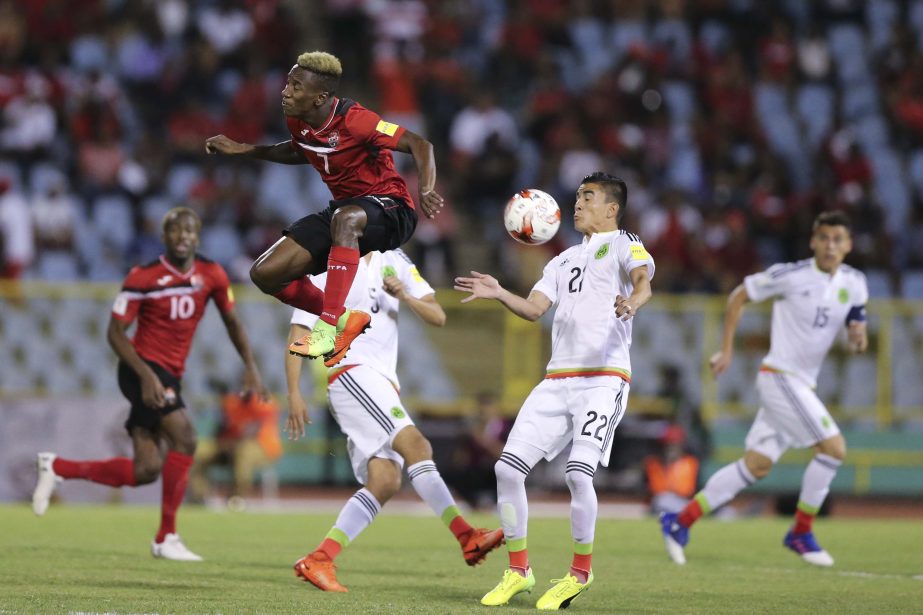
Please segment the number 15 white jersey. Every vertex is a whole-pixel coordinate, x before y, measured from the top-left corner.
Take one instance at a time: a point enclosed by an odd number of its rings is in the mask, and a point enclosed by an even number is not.
[[[748,297],[756,303],[775,296],[772,312],[770,351],[763,361],[763,365],[771,369],[794,374],[814,388],[823,361],[838,334],[846,324],[847,317],[853,309],[862,310],[869,298],[865,274],[843,263],[832,275],[820,270],[812,258],[791,263],[776,264],[763,272],[748,276],[743,280]]]

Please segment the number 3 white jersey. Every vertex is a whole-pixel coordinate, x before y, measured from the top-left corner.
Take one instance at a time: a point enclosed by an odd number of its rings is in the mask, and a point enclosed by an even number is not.
[[[649,280],[654,274],[654,261],[637,236],[622,229],[593,235],[558,255],[545,266],[541,280],[532,289],[542,293],[556,305],[552,334],[552,354],[547,369],[547,378],[561,378],[577,376],[619,376],[630,383],[631,367],[629,353],[633,321],[621,321],[616,317],[614,305],[617,294],[627,298],[634,289],[628,274],[635,268],[647,265]]]
[[[396,370],[398,349],[398,317],[400,301],[385,291],[383,287],[383,278],[393,275],[400,280],[409,294],[418,299],[434,293],[434,289],[423,279],[415,265],[400,249],[383,252],[372,252],[368,263],[365,257],[360,259],[355,279],[345,301],[347,307],[369,312],[371,319],[371,326],[366,332],[355,339],[345,357],[336,369],[349,365],[360,364],[371,367],[398,386]],[[290,322],[312,328],[318,316],[296,309]],[[318,288],[325,289],[326,276],[326,272],[310,278]]]
[[[790,263],[777,264],[763,272],[747,276],[743,282],[749,298],[756,302],[775,297],[772,314],[770,351],[762,363],[767,368],[796,375],[804,380],[809,386],[814,387],[822,362],[853,308],[863,309],[869,297],[865,274],[843,263],[831,276],[817,268],[814,258]]]

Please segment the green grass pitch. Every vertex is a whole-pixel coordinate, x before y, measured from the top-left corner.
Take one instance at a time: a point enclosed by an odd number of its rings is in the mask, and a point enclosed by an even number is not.
[[[206,557],[205,563],[176,563],[152,559],[148,547],[158,517],[154,508],[53,506],[44,518],[35,518],[27,506],[0,506],[0,613],[266,613],[351,614],[406,613],[463,614],[491,612],[477,602],[499,579],[506,561],[505,551],[494,553],[482,567],[468,569],[454,540],[436,517],[405,517],[385,513],[339,557],[339,578],[351,591],[344,595],[325,594],[295,578],[290,565],[319,542],[335,515],[216,513],[191,506],[181,511],[180,530],[190,548]],[[764,519],[731,522],[703,521],[695,527],[685,568],[667,561],[655,520],[640,521],[603,520],[598,524],[594,557],[595,585],[570,606],[571,613],[800,613],[819,615],[838,613],[923,613],[923,522],[826,520],[817,523],[818,537],[838,561],[834,569],[814,569],[780,546],[787,521]],[[569,525],[566,519],[535,519],[530,525],[529,554],[538,582],[534,594],[516,596],[509,606],[492,609],[501,613],[532,612],[539,594],[567,569],[570,557]],[[490,515],[472,519],[483,526],[496,524]]]

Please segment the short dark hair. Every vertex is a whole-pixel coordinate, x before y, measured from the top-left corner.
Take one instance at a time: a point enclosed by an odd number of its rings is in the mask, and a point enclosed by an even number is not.
[[[197,231],[201,230],[202,224],[201,220],[197,213],[192,209],[187,207],[173,207],[163,216],[161,227],[163,232],[166,233],[168,227],[173,224],[178,222],[181,217],[188,217],[195,222]]]
[[[839,211],[826,211],[819,214],[815,219],[812,228],[812,232],[815,232],[821,225],[830,226],[843,226],[851,235],[851,222],[849,217],[845,212]]]
[[[628,189],[624,180],[607,172],[597,171],[584,177],[580,185],[592,183],[597,184],[603,187],[607,197],[617,202],[619,206],[616,222],[620,223],[625,213],[627,207]]]

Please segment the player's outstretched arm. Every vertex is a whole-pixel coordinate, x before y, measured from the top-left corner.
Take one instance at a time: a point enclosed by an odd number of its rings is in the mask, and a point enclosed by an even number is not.
[[[518,316],[526,320],[533,321],[537,320],[551,307],[552,303],[542,292],[532,291],[527,299],[514,294],[503,288],[496,279],[491,276],[472,271],[470,277],[456,277],[454,289],[458,291],[471,293],[468,297],[462,298],[461,303],[467,303],[475,299],[495,299],[501,302],[505,307]]]
[[[428,324],[439,327],[445,326],[446,315],[442,307],[436,300],[434,294],[430,294],[417,298],[410,294],[398,276],[390,275],[383,278],[383,287],[385,291],[407,305],[415,314]]]
[[[411,154],[414,160],[418,175],[418,183],[420,192],[419,203],[423,212],[427,217],[432,218],[444,207],[444,199],[434,189],[436,181],[436,168],[433,147],[432,143],[409,130],[405,130],[398,142],[396,150],[405,153]]]
[[[728,298],[723,329],[722,348],[710,358],[710,366],[714,376],[717,377],[725,371],[731,363],[733,355],[733,341],[737,326],[746,305],[750,300],[745,287],[742,283],[732,291]]]
[[[307,159],[296,152],[292,147],[291,140],[271,145],[255,145],[237,142],[222,134],[208,138],[205,143],[206,154],[241,155],[266,161],[284,164],[307,164]]]
[[[245,368],[243,385],[245,396],[255,394],[264,400],[268,399],[268,393],[263,386],[257,366],[253,357],[248,337],[234,309],[220,313],[229,336],[244,364]]]
[[[127,335],[126,330],[130,324],[111,317],[107,332],[107,340],[119,359],[133,369],[140,378],[142,390],[142,400],[146,406],[154,408],[163,407],[166,403],[166,395],[165,390],[160,380],[149,365],[139,356]]]
[[[303,361],[301,357],[293,355],[286,350],[285,355],[285,373],[287,389],[288,413],[284,430],[290,440],[297,440],[305,435],[305,426],[311,423],[308,407],[302,395],[300,388],[300,380]],[[296,324],[292,324],[289,331],[288,344],[293,343],[309,332],[309,328]]]
[[[632,294],[625,298],[618,294],[615,301],[615,309],[617,318],[626,321],[634,317],[639,309],[649,301],[652,295],[648,267],[645,265],[632,269],[629,275],[633,286]]]

